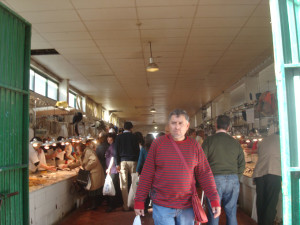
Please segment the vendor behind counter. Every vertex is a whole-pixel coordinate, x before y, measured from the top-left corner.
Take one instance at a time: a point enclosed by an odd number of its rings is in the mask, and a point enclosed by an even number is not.
[[[30,144],[29,145],[29,172],[32,173],[39,171],[46,170],[52,171],[56,171],[56,167],[54,166],[48,166],[46,162],[46,159],[45,154],[42,148],[42,144],[41,139],[40,139],[36,137],[32,139]]]

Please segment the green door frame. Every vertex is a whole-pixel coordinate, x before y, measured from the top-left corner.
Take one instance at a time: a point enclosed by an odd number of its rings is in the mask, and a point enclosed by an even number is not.
[[[28,138],[29,124],[29,76],[30,54],[31,32],[31,24],[26,21],[0,2],[0,97],[0,225],[7,225],[12,224],[29,225],[29,197],[28,174],[28,150],[29,142]]]
[[[270,0],[270,7],[273,37],[274,61],[277,90],[280,133],[281,156],[282,178],[282,192],[283,214],[283,225],[300,225],[299,218],[300,213],[299,208],[299,187],[300,177],[299,154],[300,140],[296,139],[300,131],[300,127],[297,127],[297,120],[300,121],[300,115],[296,115],[296,105],[300,104],[300,100],[295,98],[294,77],[300,75],[300,58],[299,54],[300,50],[300,0]]]

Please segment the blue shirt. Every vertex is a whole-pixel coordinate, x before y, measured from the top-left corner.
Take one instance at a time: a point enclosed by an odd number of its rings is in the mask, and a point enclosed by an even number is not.
[[[140,174],[141,174],[145,161],[147,157],[148,153],[148,152],[143,146],[140,151],[140,153],[139,157],[136,171]]]

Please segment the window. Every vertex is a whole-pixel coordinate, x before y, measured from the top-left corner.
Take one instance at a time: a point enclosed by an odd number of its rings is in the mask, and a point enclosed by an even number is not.
[[[70,91],[69,94],[69,106],[75,108],[76,108],[76,94],[75,93]]]
[[[82,111],[85,112],[86,112],[86,101],[85,97],[82,97]]]
[[[30,82],[29,86],[30,90],[31,90],[41,95],[45,96],[54,100],[57,100],[58,98],[58,83],[49,79],[42,74],[30,69]]]
[[[30,70],[30,78],[29,89],[33,91],[34,89],[34,76],[35,74],[33,70]]]
[[[46,80],[47,82],[46,78],[43,77],[35,73],[34,91],[39,94],[44,95],[42,96],[46,96]]]
[[[47,97],[48,97],[52,99],[57,100],[58,91],[58,87],[57,83],[53,82],[49,80],[48,79]]]
[[[109,113],[106,109],[104,112],[104,115],[103,120],[107,122],[109,122]]]

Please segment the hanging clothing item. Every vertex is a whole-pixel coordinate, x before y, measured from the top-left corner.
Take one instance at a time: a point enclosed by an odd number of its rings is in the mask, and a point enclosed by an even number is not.
[[[268,91],[263,93],[262,93],[259,98],[257,105],[255,107],[255,111],[259,112],[266,116],[269,116],[274,115],[277,110],[277,103],[276,98],[274,94]]]
[[[67,124],[66,126],[66,124],[62,124],[61,127],[59,134],[59,136],[66,137],[70,136],[68,134]]]

